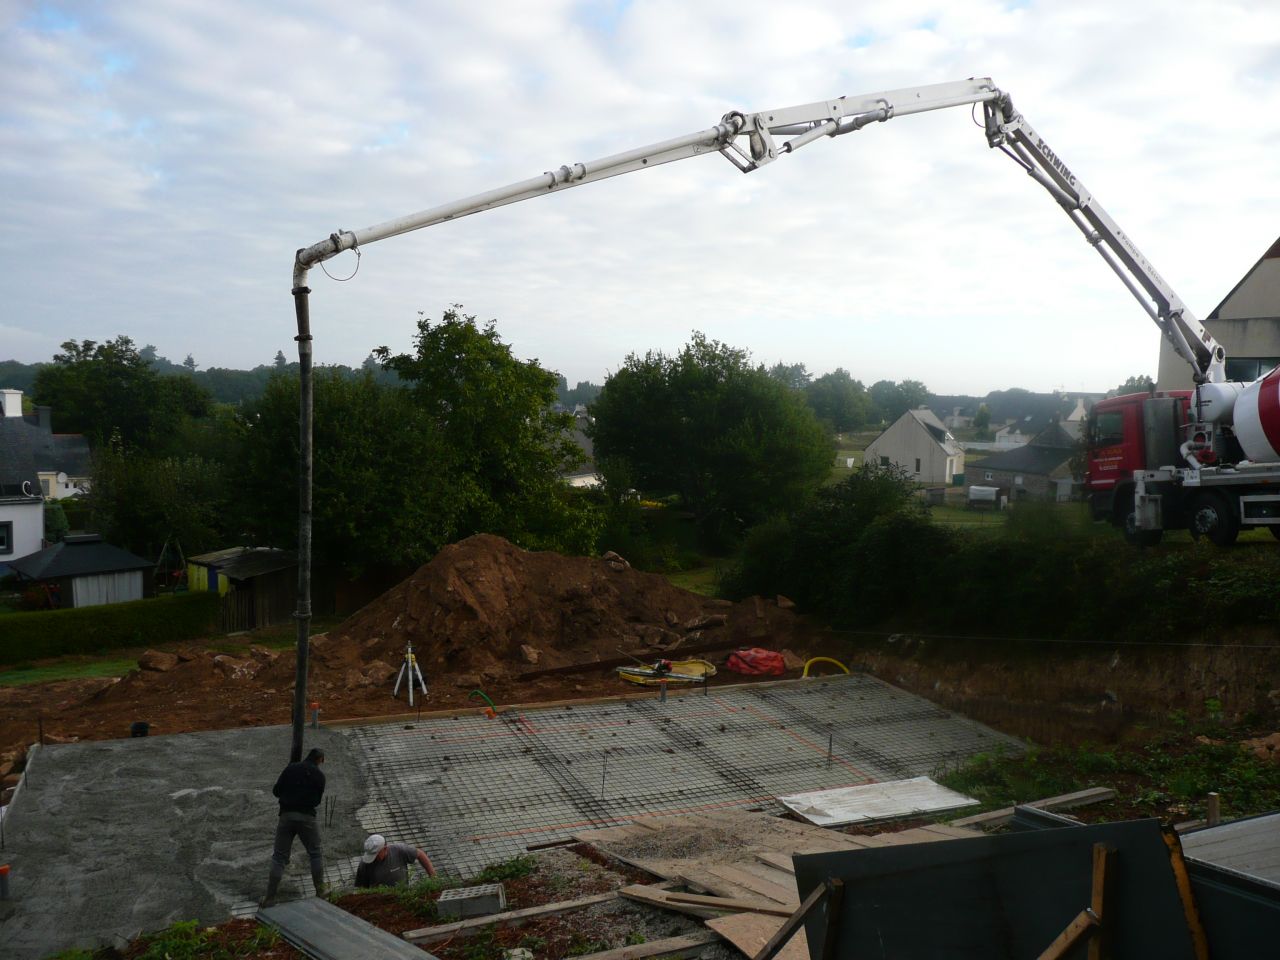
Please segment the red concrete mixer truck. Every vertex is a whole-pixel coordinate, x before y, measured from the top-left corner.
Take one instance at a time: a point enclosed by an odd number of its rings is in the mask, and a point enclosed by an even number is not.
[[[308,396],[311,342],[306,281],[310,268],[338,254],[389,237],[521,201],[678,160],[718,153],[746,174],[819,140],[841,136],[901,116],[952,107],[981,105],[988,145],[1005,153],[1052,196],[1139,302],[1180,356],[1191,366],[1195,388],[1189,391],[1119,397],[1099,402],[1089,421],[1086,487],[1094,518],[1114,522],[1134,543],[1157,543],[1165,529],[1187,529],[1220,545],[1232,544],[1242,527],[1265,526],[1280,538],[1280,367],[1250,384],[1226,380],[1224,351],[1060,158],[1012,105],[1011,97],[984,77],[962,81],[873,93],[750,113],[731,111],[711,128],[590,162],[563,165],[535,177],[357,231],[341,230],[295,254],[293,274],[304,397]],[[305,474],[301,528],[309,535],[309,474]],[[302,449],[310,451],[309,404],[303,400]]]

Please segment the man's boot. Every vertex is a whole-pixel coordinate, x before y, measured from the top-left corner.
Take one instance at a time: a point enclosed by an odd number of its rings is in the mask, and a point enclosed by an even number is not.
[[[316,897],[323,897],[326,891],[326,886],[322,869],[318,871],[313,870],[312,874]]]
[[[269,875],[269,879],[267,891],[265,896],[259,903],[260,908],[268,908],[275,905],[278,889],[282,879],[283,869],[273,863]]]

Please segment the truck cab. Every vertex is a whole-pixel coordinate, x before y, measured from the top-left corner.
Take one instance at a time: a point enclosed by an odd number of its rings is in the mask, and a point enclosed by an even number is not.
[[[1190,418],[1191,391],[1171,391],[1155,393],[1136,393],[1104,399],[1094,406],[1087,423],[1087,447],[1084,483],[1093,519],[1107,521],[1130,532],[1134,502],[1134,473],[1164,463],[1171,463],[1170,454],[1176,454],[1179,430]]]

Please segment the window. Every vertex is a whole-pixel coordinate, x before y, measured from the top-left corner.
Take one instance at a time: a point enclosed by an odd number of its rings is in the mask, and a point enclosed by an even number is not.
[[[915,462],[915,473],[919,474],[921,471],[921,459],[916,457]]]
[[[993,474],[990,470],[984,473],[984,480],[989,481],[993,479]]]
[[[1245,358],[1229,357],[1226,362],[1226,375],[1228,380],[1250,382],[1267,373],[1280,363],[1280,358]]]
[[[880,467],[890,467],[890,460],[888,456],[880,456]]]
[[[1023,477],[1020,475],[1015,475],[1013,482],[1015,486],[1023,486]]]
[[[1100,446],[1107,446],[1120,444],[1124,441],[1123,420],[1123,412],[1117,411],[1098,414],[1091,425],[1091,432],[1094,444]]]
[[[12,554],[14,550],[12,526],[12,522],[0,522],[0,555],[5,555]]]
[[[47,499],[52,497],[51,482],[48,478],[41,478],[40,481],[41,486],[44,497]]]

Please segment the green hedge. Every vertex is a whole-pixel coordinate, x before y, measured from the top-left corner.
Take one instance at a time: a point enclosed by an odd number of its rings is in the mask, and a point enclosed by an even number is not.
[[[73,609],[16,613],[0,616],[0,664],[10,664],[66,654],[96,653],[122,647],[146,646],[207,636],[213,631],[217,616],[219,598],[210,592],[182,595]]]

